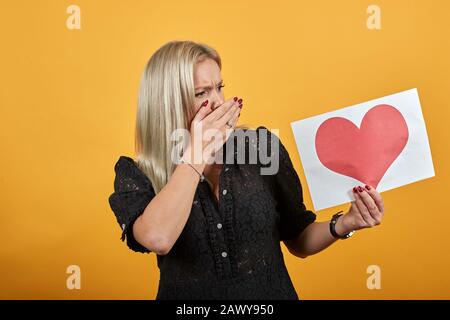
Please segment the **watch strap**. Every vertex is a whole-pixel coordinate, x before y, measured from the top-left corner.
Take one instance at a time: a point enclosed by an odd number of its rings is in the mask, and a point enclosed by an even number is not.
[[[338,219],[342,216],[342,212],[344,211],[339,211],[339,212],[333,215],[329,225],[330,231],[333,237],[340,239],[346,239],[352,236],[354,232],[355,231],[352,231],[348,233],[343,235],[339,235],[336,231],[335,227]]]

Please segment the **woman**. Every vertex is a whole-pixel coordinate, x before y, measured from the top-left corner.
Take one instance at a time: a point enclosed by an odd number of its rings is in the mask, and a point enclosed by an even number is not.
[[[298,299],[284,262],[280,241],[284,242],[291,254],[303,258],[323,250],[340,238],[347,238],[356,230],[380,224],[384,212],[383,201],[378,192],[369,186],[353,188],[355,198],[348,212],[342,215],[335,215],[331,221],[316,222],[316,215],[303,204],[302,187],[287,151],[277,136],[261,126],[255,130],[236,126],[242,107],[242,100],[237,97],[225,100],[221,75],[221,60],[217,52],[209,46],[189,41],[174,41],[166,44],[156,51],[149,61],[141,79],[136,124],[136,161],[129,157],[121,156],[115,166],[114,192],[108,200],[122,230],[122,238],[133,251],[146,253],[155,251],[160,272],[160,280],[157,299]],[[188,129],[189,136],[183,142],[181,161],[174,161],[174,150],[179,146],[173,138],[173,133],[180,129]],[[274,164],[277,170],[272,174],[261,174],[263,168],[269,168],[261,159],[262,149],[278,156],[268,164]],[[256,162],[238,161],[242,153],[260,152]],[[221,144],[204,137],[212,132]],[[245,135],[244,144],[235,144],[241,134]]]

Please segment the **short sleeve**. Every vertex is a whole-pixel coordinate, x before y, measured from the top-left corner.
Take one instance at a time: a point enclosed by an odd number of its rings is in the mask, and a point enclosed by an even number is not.
[[[275,134],[270,132],[267,128],[260,126],[257,130],[267,130],[267,136],[269,148],[271,153],[278,152],[278,156],[279,165],[278,169],[273,176],[274,192],[277,204],[276,207],[280,215],[279,226],[279,230],[280,240],[291,240],[297,236],[310,224],[316,220],[316,214],[312,211],[306,208],[303,201],[303,192],[300,180],[294,168],[288,152],[279,138]]]
[[[143,246],[134,238],[133,231],[133,225],[136,219],[141,215],[148,204],[155,195],[155,193],[150,181],[147,177],[137,166],[131,158],[121,155],[114,168],[115,172],[114,191],[109,197],[109,203],[118,223],[122,230],[121,240],[126,242],[129,248],[136,252],[147,253],[151,251]]]

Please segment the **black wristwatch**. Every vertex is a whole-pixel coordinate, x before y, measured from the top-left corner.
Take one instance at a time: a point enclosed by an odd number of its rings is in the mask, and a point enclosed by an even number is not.
[[[330,233],[331,233],[333,237],[340,239],[346,239],[352,236],[355,232],[356,231],[352,231],[344,235],[338,235],[335,229],[335,226],[340,216],[342,216],[341,212],[343,212],[344,211],[339,211],[339,212],[333,215],[329,225],[330,229]]]

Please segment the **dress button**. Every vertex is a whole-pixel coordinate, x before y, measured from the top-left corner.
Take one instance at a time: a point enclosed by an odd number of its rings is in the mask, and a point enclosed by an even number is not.
[[[222,257],[225,257],[223,258],[227,257],[227,252],[223,251],[222,253]]]
[[[222,195],[226,195],[227,194],[227,190],[225,188],[222,193],[224,194]]]
[[[217,226],[218,229],[221,229],[222,228],[222,224],[220,223],[218,223]]]
[[[225,168],[225,172],[226,172],[230,169],[228,168],[229,167]]]

